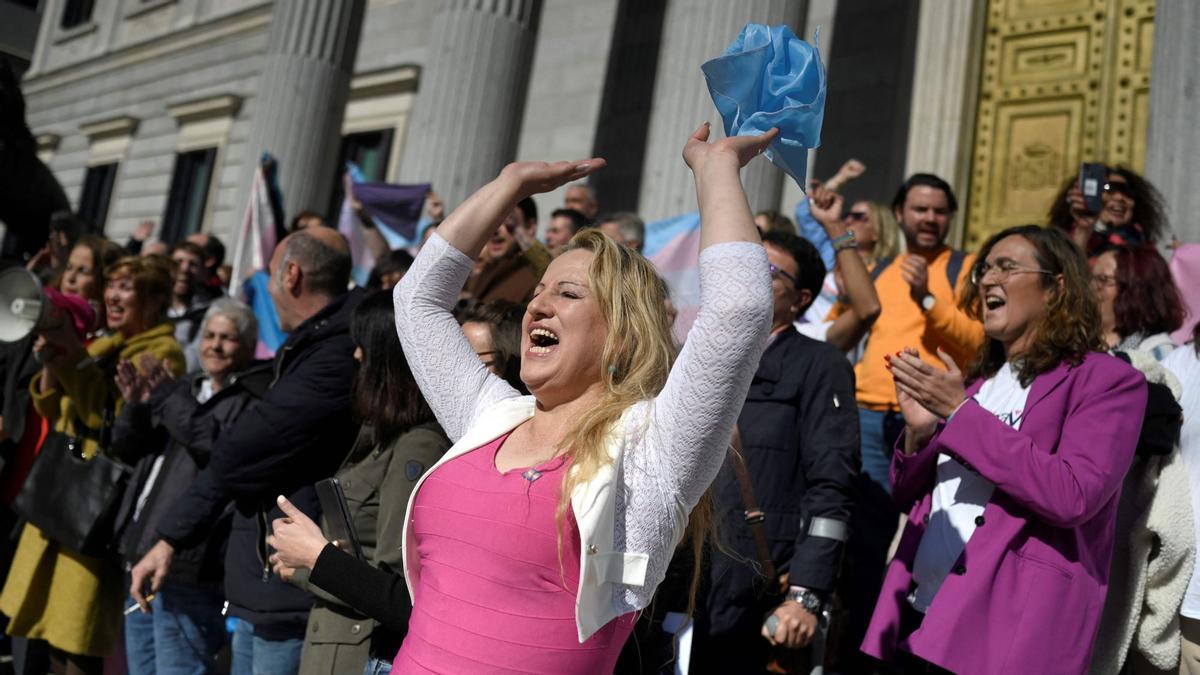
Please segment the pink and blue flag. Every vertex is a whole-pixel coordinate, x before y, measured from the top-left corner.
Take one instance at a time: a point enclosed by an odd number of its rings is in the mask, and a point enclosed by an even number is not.
[[[682,345],[695,319],[700,305],[698,261],[700,236],[700,218],[698,212],[649,223],[646,227],[646,240],[643,253],[655,266],[669,287],[672,302],[678,313],[674,327],[675,339]]]

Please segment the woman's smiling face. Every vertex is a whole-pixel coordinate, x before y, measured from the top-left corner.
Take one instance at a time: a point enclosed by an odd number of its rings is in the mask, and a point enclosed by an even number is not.
[[[602,380],[602,361],[607,332],[607,323],[589,278],[589,269],[593,256],[591,252],[577,249],[562,254],[551,263],[536,290],[522,322],[522,353],[521,378],[541,403],[554,404],[574,400]]]

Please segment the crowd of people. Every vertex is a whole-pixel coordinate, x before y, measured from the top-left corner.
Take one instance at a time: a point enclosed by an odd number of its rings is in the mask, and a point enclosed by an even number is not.
[[[1041,222],[997,232],[975,253],[946,244],[958,206],[953,186],[934,174],[911,175],[888,201],[846,200],[844,187],[867,168],[851,160],[830,180],[813,182],[794,219],[774,211],[751,214],[738,172],[773,142],[777,131],[710,142],[704,125],[683,146],[700,210],[699,313],[680,345],[668,285],[643,254],[647,225],[632,211],[604,211],[588,180],[606,161],[515,162],[447,215],[434,194],[426,201],[431,223],[413,250],[379,248],[368,283],[353,285],[349,243],[316,212],[295,214],[257,283],[230,278],[222,241],[208,232],[170,243],[155,241],[150,221],[122,244],[61,218],[40,253],[19,263],[45,285],[48,310],[28,337],[1,345],[5,574],[0,600],[17,674],[156,673],[314,674],[451,672],[802,673],[819,666],[838,673],[1200,673],[1200,575],[1193,575],[1200,516],[1200,340],[1171,341],[1188,317],[1159,245],[1167,229],[1158,192],[1135,172],[1111,166],[1093,213],[1072,177]],[[67,489],[110,498],[111,508],[77,511],[41,477],[81,464],[118,468],[119,481]],[[563,204],[542,223],[532,196],[565,187]],[[59,534],[86,519],[86,539]],[[273,330],[287,336],[273,349],[262,338]]]

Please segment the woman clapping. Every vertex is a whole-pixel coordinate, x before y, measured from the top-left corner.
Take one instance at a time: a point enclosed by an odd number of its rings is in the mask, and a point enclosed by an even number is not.
[[[888,358],[907,428],[891,463],[895,500],[910,515],[895,557],[892,561],[863,647],[869,655],[908,662],[915,672],[1036,673],[1076,673],[1086,671],[1105,599],[1119,489],[1134,454],[1146,401],[1146,385],[1141,373],[1103,351],[1098,312],[1085,261],[1063,231],[1027,225],[999,232],[984,245],[963,296],[962,307],[982,320],[987,340],[966,378],[943,352],[943,364],[924,363],[912,349]]]

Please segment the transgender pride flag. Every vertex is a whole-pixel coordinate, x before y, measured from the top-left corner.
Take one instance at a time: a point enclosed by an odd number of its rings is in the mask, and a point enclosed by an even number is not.
[[[700,218],[698,212],[646,224],[646,241],[643,253],[655,266],[669,287],[672,301],[678,313],[674,328],[675,337],[678,343],[683,343],[696,317],[700,302],[698,264],[700,233]]]

